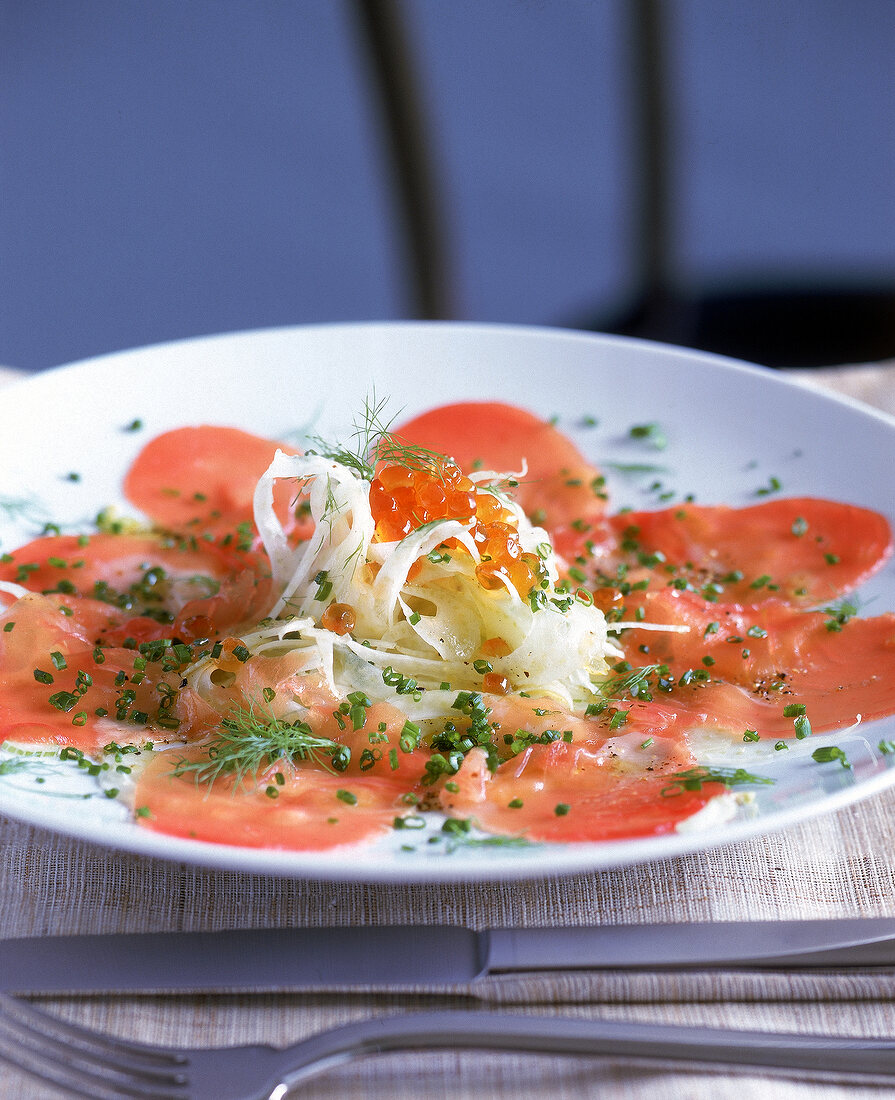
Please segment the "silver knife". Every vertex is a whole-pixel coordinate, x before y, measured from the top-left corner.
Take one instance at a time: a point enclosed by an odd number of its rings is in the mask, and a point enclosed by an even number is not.
[[[615,925],[590,927],[500,928],[477,932],[457,926],[373,926],[34,937],[0,940],[0,991],[13,993],[285,990],[372,987],[380,989],[469,984],[491,975],[538,971],[594,969],[776,969],[840,967],[895,967],[895,918]]]

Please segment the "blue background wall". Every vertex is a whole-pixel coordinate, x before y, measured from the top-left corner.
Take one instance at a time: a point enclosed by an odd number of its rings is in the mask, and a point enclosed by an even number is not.
[[[386,158],[353,8],[339,0],[0,0],[0,363],[35,368],[134,345],[199,334],[290,323],[407,316],[410,310]],[[628,93],[626,0],[404,0],[449,227],[456,316],[473,319],[563,324],[621,309],[637,288],[633,241],[631,105]],[[895,138],[892,119],[895,4],[890,0],[669,0],[665,3],[676,193],[672,231],[674,270],[683,286],[772,281],[796,275],[895,282]]]

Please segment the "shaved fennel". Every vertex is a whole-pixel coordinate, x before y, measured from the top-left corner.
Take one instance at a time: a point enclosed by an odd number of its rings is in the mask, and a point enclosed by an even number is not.
[[[580,712],[599,695],[597,686],[622,654],[610,637],[606,621],[600,609],[557,592],[558,571],[547,533],[530,522],[521,508],[498,488],[514,476],[477,470],[474,483],[497,495],[524,552],[538,553],[545,567],[537,595],[517,591],[507,577],[499,576],[500,587],[483,587],[475,572],[482,558],[472,532],[476,518],[433,520],[394,543],[378,541],[370,501],[370,483],[363,470],[316,454],[290,456],[279,451],[258,484],[254,500],[256,525],[272,564],[274,595],[267,619],[240,639],[251,653],[278,656],[301,649],[304,671],[320,673],[335,694],[364,690],[372,700],[394,700],[396,692],[382,677],[388,668],[415,682],[415,691],[401,696],[400,705],[415,720],[445,716],[458,690],[482,691],[483,668],[503,678],[509,692],[555,696],[566,708]],[[291,484],[314,520],[314,534],[306,541],[293,546],[274,508],[274,485],[285,478]],[[330,603],[350,605],[356,619],[352,632],[339,635],[321,625],[322,614]],[[202,693],[215,662],[207,658],[189,673],[193,685]],[[498,639],[497,655],[483,656],[483,644]]]

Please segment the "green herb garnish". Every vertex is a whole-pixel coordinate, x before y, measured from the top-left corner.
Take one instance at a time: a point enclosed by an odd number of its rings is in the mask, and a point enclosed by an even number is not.
[[[667,439],[660,425],[656,422],[647,423],[633,426],[629,429],[629,436],[633,439],[643,441],[658,450],[664,449],[667,445]]]
[[[671,796],[678,795],[684,791],[700,791],[705,783],[719,783],[728,788],[743,785],[769,785],[775,783],[774,779],[755,775],[742,769],[700,767],[700,766],[677,773],[669,777],[669,784],[660,791],[663,796]]]
[[[206,749],[207,759],[196,761],[180,760],[174,770],[175,777],[193,773],[197,782],[212,785],[220,776],[233,778],[235,789],[249,778],[255,779],[259,773],[279,761],[291,763],[301,760],[310,760],[330,773],[344,772],[350,760],[350,748],[335,741],[315,735],[309,725],[302,721],[290,722],[276,717],[272,712],[254,704],[247,707],[234,705]]]
[[[812,759],[816,762],[821,763],[838,761],[843,767],[850,770],[851,766],[844,751],[839,746],[826,746],[816,749],[812,754]]]

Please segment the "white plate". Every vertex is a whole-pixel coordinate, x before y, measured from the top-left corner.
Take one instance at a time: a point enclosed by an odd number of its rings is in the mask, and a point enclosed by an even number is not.
[[[638,477],[607,471],[614,506],[659,507],[656,476],[678,501],[689,492],[703,503],[754,504],[756,489],[778,477],[785,495],[824,496],[877,509],[894,521],[895,420],[839,399],[806,390],[776,374],[723,359],[648,343],[555,330],[474,325],[391,323],[290,328],[211,337],[120,353],[49,371],[4,391],[0,408],[0,500],[33,500],[25,516],[0,515],[0,551],[27,540],[44,520],[82,525],[110,502],[132,511],[120,497],[120,477],[144,441],[165,429],[203,422],[231,424],[277,438],[308,426],[331,438],[345,437],[370,391],[393,397],[391,412],[411,413],[455,399],[503,399],[554,416],[596,464],[660,462],[668,472]],[[23,774],[0,776],[0,812],[62,833],[151,856],[250,872],[334,880],[411,881],[556,875],[650,860],[740,839],[832,811],[893,784],[895,770],[877,748],[880,738],[895,739],[895,721],[889,718],[838,736],[854,768],[815,764],[804,745],[769,757],[758,745],[738,747],[738,764],[776,779],[775,785],[757,791],[754,805],[722,825],[661,837],[618,842],[520,848],[454,848],[402,831],[375,845],[315,854],[245,849],[159,836],[134,825],[121,805],[98,795],[81,775],[64,778],[60,798],[56,779],[40,786]],[[895,567],[891,563],[859,593],[872,614],[895,608]],[[667,450],[651,453],[627,435],[630,425],[659,421],[668,439]],[[835,741],[832,736],[811,738],[811,747]],[[587,416],[599,418],[596,428],[583,425]],[[123,430],[137,418],[143,430]]]

